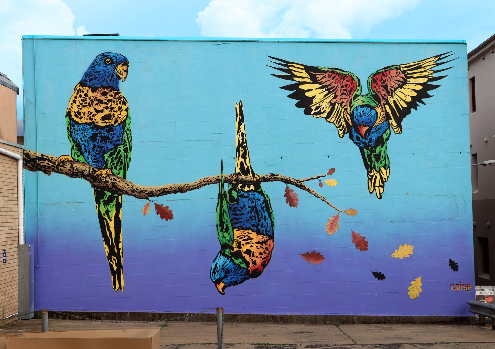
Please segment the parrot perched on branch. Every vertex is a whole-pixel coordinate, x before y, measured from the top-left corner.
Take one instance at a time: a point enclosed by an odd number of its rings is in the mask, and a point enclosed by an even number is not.
[[[222,180],[219,186],[219,192],[216,212],[217,220],[217,232],[221,248],[214,261],[211,268],[210,277],[220,294],[224,295],[227,287],[238,285],[251,278],[255,278],[261,275],[264,269],[270,261],[274,244],[274,220],[273,213],[268,195],[263,191],[259,182],[252,184],[244,184],[236,183],[230,184],[226,192],[224,188],[223,177],[223,162],[222,164]],[[248,147],[246,137],[245,125],[242,100],[236,106],[236,159],[235,176],[250,176],[256,179],[256,175],[251,167]]]
[[[98,169],[97,176],[103,179],[110,173],[125,179],[129,167],[132,147],[131,122],[127,100],[119,90],[119,80],[125,81],[128,73],[129,62],[125,56],[117,53],[106,52],[98,55],[89,66],[80,81],[76,86],[69,102],[66,114],[66,122],[68,138],[71,144],[71,156],[61,156],[57,161],[77,161],[87,163]],[[122,229],[121,223],[122,215],[122,197],[100,189],[94,189],[95,202],[106,255],[109,263],[114,291],[124,289],[123,264]]]
[[[288,97],[298,100],[296,106],[304,109],[304,114],[323,119],[335,125],[341,138],[348,133],[351,140],[359,147],[362,159],[367,172],[369,194],[375,193],[380,200],[390,173],[390,165],[387,149],[387,142],[391,133],[390,128],[397,134],[402,133],[402,120],[421,104],[425,104],[423,100],[432,97],[428,92],[440,86],[431,83],[445,78],[436,74],[452,68],[434,69],[453,60],[448,60],[454,53],[448,52],[412,63],[389,66],[379,70],[370,75],[367,82],[368,93],[362,96],[360,80],[353,73],[339,69],[304,65],[269,56],[275,66],[269,66],[285,74],[271,74],[276,77],[296,82],[281,88],[292,92]]]

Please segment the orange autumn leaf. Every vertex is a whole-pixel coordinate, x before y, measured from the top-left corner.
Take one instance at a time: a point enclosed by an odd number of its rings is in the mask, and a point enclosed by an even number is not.
[[[318,252],[314,251],[312,252],[308,252],[304,254],[301,254],[301,257],[307,261],[309,263],[311,263],[315,265],[319,264],[326,259]]]
[[[326,224],[326,233],[327,231],[328,235],[331,235],[337,232],[337,229],[339,229],[339,220],[340,222],[339,214],[335,214],[337,215],[332,216]]]
[[[352,208],[349,209],[345,210],[344,209],[344,213],[345,213],[349,216],[353,216],[357,215],[358,211]]]
[[[168,206],[165,206],[155,203],[155,210],[157,214],[158,215],[159,215],[161,219],[165,219],[167,221],[173,219],[173,214],[172,210],[170,210]]]
[[[145,205],[142,210],[144,216],[146,216],[150,211],[150,202],[148,201]]]
[[[360,234],[353,231],[352,232],[352,242],[355,244],[356,248],[360,250],[361,251],[367,251],[368,249],[368,242],[364,236],[360,236]]]
[[[335,173],[335,168],[331,168],[331,170],[330,168],[327,174],[328,175],[333,175],[331,174]]]
[[[297,207],[298,205],[299,197],[298,199],[298,194],[294,192],[295,191],[288,186],[286,186],[285,191],[284,197],[286,197],[286,203],[288,203],[290,207]]]

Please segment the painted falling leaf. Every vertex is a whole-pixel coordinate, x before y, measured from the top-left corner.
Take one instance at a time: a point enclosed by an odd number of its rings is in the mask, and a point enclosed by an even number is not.
[[[329,186],[334,187],[338,184],[338,181],[332,178],[328,179],[323,182]]]
[[[339,220],[340,222],[339,214],[335,214],[337,215],[332,216],[326,224],[326,233],[327,231],[328,235],[331,235],[337,232],[337,229],[339,229]]]
[[[352,242],[355,244],[356,248],[360,250],[361,251],[367,251],[368,249],[368,242],[364,236],[360,236],[360,234],[353,231],[352,232]]]
[[[307,261],[309,263],[311,263],[315,265],[319,264],[326,259],[318,252],[314,251],[312,252],[308,252],[304,254],[301,254],[301,257]]]
[[[323,182],[322,184],[321,180],[319,180],[319,187],[322,188],[323,186]]]
[[[145,205],[142,210],[144,216],[146,216],[150,211],[150,202],[148,201]]]
[[[327,174],[327,175],[331,175],[335,173],[335,168],[333,168],[329,169],[329,170]]]
[[[391,257],[399,259],[408,258],[413,252],[414,246],[406,244],[402,245],[400,245],[398,250],[394,250],[396,251],[391,255]]]
[[[411,286],[408,287],[408,295],[411,299],[412,300],[419,297],[419,295],[422,291],[422,278],[421,276],[411,282]]]
[[[459,269],[459,267],[457,263],[451,259],[449,259],[449,265],[454,272],[457,272]]]
[[[352,208],[349,209],[345,210],[344,209],[344,213],[345,213],[349,216],[353,216],[357,215],[358,211]]]
[[[295,191],[288,186],[286,186],[285,191],[284,197],[286,197],[286,203],[288,203],[290,207],[297,207],[298,205],[299,197],[298,199],[298,194],[294,192]]]
[[[161,219],[165,219],[166,221],[174,219],[172,210],[170,210],[168,206],[165,206],[155,203],[155,210],[157,214],[158,215],[159,215]]]
[[[383,273],[379,272],[374,272],[372,271],[373,276],[378,280],[382,281],[383,280],[385,279],[385,275]]]

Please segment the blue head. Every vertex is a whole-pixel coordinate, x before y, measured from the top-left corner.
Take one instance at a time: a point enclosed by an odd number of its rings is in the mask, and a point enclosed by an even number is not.
[[[81,82],[82,83],[89,87],[110,87],[117,90],[119,89],[119,80],[124,81],[127,77],[129,62],[125,56],[117,53],[106,52],[98,55],[90,65],[82,77]]]
[[[367,105],[362,105],[354,108],[352,114],[352,119],[359,132],[363,138],[366,138],[366,132],[372,128],[376,122],[378,117],[377,111],[373,108]]]
[[[216,257],[212,265],[210,273],[210,277],[217,289],[220,294],[225,294],[225,289],[228,287],[234,286],[244,282],[250,278],[248,270],[234,263],[232,259],[221,252],[219,252]]]

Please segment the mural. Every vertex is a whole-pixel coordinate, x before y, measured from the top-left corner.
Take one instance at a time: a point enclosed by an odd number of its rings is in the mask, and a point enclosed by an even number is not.
[[[219,194],[216,214],[217,218],[217,231],[221,249],[214,261],[211,270],[210,276],[220,294],[225,294],[225,288],[237,285],[251,278],[255,278],[261,275],[263,271],[270,261],[274,245],[274,220],[273,213],[268,195],[263,190],[259,182],[251,184],[238,184],[234,178],[234,184],[229,185],[228,190],[224,190],[223,177],[219,187]],[[235,175],[256,177],[251,165],[246,135],[243,107],[242,101],[236,105],[236,156]]]
[[[384,315],[468,315],[469,292],[452,292],[451,284],[473,284],[472,228],[467,107],[465,43],[410,44],[246,41],[227,40],[207,41],[48,38],[26,37],[23,41],[26,123],[26,240],[32,245],[35,268],[35,307],[57,310],[182,312],[193,313],[220,306],[228,313]],[[336,129],[300,117],[297,109],[287,102],[286,92],[307,115],[328,120]],[[294,63],[315,61],[315,51],[336,69]],[[123,274],[123,225],[126,233],[126,292]],[[390,137],[392,132],[402,133],[402,120],[415,109],[401,137]],[[387,66],[371,74],[366,89],[356,76],[366,76],[381,66]],[[129,105],[140,114],[131,127]],[[390,173],[389,153],[394,162],[394,180],[388,181]],[[280,81],[271,75],[292,82],[280,90]],[[348,135],[357,148],[335,135]],[[236,127],[234,133],[232,105],[235,100]],[[363,162],[368,174],[367,184],[362,179]],[[277,221],[277,249],[274,245],[275,216]],[[107,258],[101,252],[101,233]],[[134,64],[128,77],[129,60]],[[108,282],[109,266],[113,288]]]
[[[367,172],[369,194],[375,193],[380,200],[390,173],[390,163],[387,151],[387,142],[390,137],[390,128],[397,134],[402,133],[402,120],[421,104],[425,104],[423,100],[432,96],[427,92],[440,87],[431,83],[445,78],[436,74],[452,68],[433,69],[453,60],[445,60],[453,55],[450,51],[412,63],[388,66],[377,71],[369,76],[367,85],[368,93],[363,95],[360,80],[355,74],[336,68],[317,67],[292,62],[274,57],[270,57],[277,66],[273,68],[286,74],[272,74],[282,79],[295,81],[296,83],[282,87],[283,90],[294,91],[288,97],[298,100],[296,106],[304,109],[304,114],[323,119],[335,125],[341,138],[348,134],[353,143],[358,146]]]
[[[89,164],[99,170],[97,176],[104,179],[109,173],[125,178],[130,164],[132,145],[131,122],[127,100],[119,90],[119,80],[125,81],[128,73],[129,62],[125,56],[116,53],[106,52],[98,55],[92,62],[75,88],[67,109],[66,117],[67,133],[71,146],[71,156],[62,156],[58,159],[59,163],[65,161],[77,161]],[[123,265],[122,216],[122,196],[95,188],[94,193],[98,217],[106,255],[109,263],[113,289],[124,291]]]

